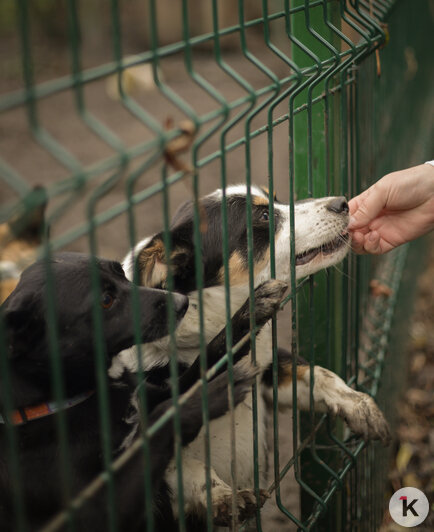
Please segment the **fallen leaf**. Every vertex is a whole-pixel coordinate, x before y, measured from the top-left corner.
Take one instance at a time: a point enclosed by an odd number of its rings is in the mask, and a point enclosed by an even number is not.
[[[413,455],[413,446],[405,442],[400,445],[396,458],[396,465],[398,472],[402,475],[406,470],[411,459]]]
[[[371,293],[374,297],[384,296],[386,297],[390,297],[393,293],[392,289],[390,287],[376,279],[374,279],[370,281],[369,286]]]

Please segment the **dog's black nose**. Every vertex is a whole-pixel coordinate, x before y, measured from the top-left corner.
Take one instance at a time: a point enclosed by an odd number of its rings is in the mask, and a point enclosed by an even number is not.
[[[347,201],[345,197],[336,197],[332,199],[326,204],[327,211],[328,210],[339,214],[344,213],[348,213],[349,211],[349,207]]]
[[[188,308],[189,304],[189,300],[187,296],[181,294],[175,293],[171,295],[173,295],[173,299],[174,309],[177,315],[180,317],[184,316]]]

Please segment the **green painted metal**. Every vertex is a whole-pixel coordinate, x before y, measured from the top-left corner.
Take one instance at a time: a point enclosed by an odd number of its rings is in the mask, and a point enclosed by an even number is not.
[[[327,91],[325,80],[331,79],[341,67],[338,53],[336,35],[325,22],[336,27],[340,22],[336,5],[319,6],[310,11],[308,2],[298,2],[305,7],[304,11],[293,15],[294,36],[310,50],[308,55],[300,46],[294,47],[293,55],[295,62],[304,66],[317,65],[317,73],[311,80],[307,88],[298,95],[295,102],[307,102],[306,111],[297,115],[294,120],[294,136],[296,140],[294,148],[295,176],[297,187],[296,191],[299,198],[323,196],[327,194],[339,195],[343,193],[330,183],[330,175],[326,168],[328,153],[334,150],[333,140],[328,137],[331,130],[339,125],[329,120],[325,107],[327,99],[319,106],[312,107],[313,96]],[[320,334],[322,330],[326,333],[332,328],[333,314],[324,302],[329,301],[333,276],[316,275],[297,297],[299,353],[310,361],[312,369],[315,364],[331,366],[331,355],[326,334]],[[324,503],[319,495],[325,489],[330,477],[338,478],[332,469],[335,465],[329,453],[317,452],[316,444],[322,444],[322,439],[318,434],[301,456],[301,471],[299,479],[301,487],[301,514],[304,519],[310,514],[313,498],[320,504]],[[315,418],[313,411],[313,398],[311,394],[311,413],[301,415],[300,437],[304,439],[308,436]],[[334,55],[335,61],[326,68],[322,66],[322,61]],[[338,100],[343,96],[341,91],[333,98],[333,104],[339,108]],[[334,334],[328,334],[330,343],[330,337],[334,338]],[[313,371],[311,389],[313,391]],[[328,322],[326,329],[323,325]]]
[[[21,45],[22,89],[0,95],[0,114],[24,110],[32,139],[66,171],[48,185],[45,198],[33,189],[6,153],[0,155],[0,186],[10,193],[0,205],[0,220],[7,220],[19,205],[26,211],[48,199],[53,203],[46,220],[47,229],[57,229],[64,213],[84,203],[86,217],[46,241],[39,252],[46,258],[48,282],[48,315],[52,377],[56,400],[62,400],[63,390],[49,258],[54,251],[72,245],[85,236],[91,255],[100,255],[99,231],[113,221],[125,219],[130,247],[143,236],[136,212],[147,201],[159,202],[168,257],[170,248],[171,189],[182,183],[189,183],[194,207],[194,240],[199,319],[202,397],[205,446],[207,500],[207,529],[212,531],[210,438],[208,412],[207,381],[221,366],[228,365],[230,401],[233,405],[233,356],[241,346],[232,346],[227,211],[223,202],[222,225],[226,307],[227,353],[214,368],[206,369],[200,199],[203,188],[202,176],[218,162],[216,185],[224,190],[232,178],[230,158],[236,152],[243,161],[243,181],[250,187],[255,174],[253,164],[254,143],[262,140],[266,144],[269,197],[276,191],[276,143],[283,125],[288,127],[285,140],[289,154],[287,180],[292,229],[295,225],[293,204],[296,198],[331,194],[354,195],[386,172],[430,158],[434,137],[432,124],[423,118],[431,111],[428,95],[433,82],[425,38],[433,33],[428,1],[421,1],[416,10],[401,0],[288,0],[257,3],[262,15],[250,15],[247,3],[239,0],[233,10],[233,22],[221,24],[225,6],[216,0],[209,2],[210,27],[193,36],[192,14],[197,6],[193,0],[182,0],[180,6],[180,41],[162,45],[158,29],[160,3],[148,1],[145,20],[138,21],[149,35],[149,46],[133,57],[124,55],[123,3],[113,0],[107,3],[107,19],[110,25],[111,62],[84,69],[81,2],[67,0],[64,4],[71,73],[60,78],[37,84],[31,1],[18,0],[15,13],[16,33]],[[398,378],[391,376],[388,349],[402,301],[410,301],[411,290],[406,283],[406,270],[415,271],[413,249],[403,248],[378,261],[352,256],[339,268],[296,283],[295,264],[291,264],[290,292],[281,305],[292,305],[288,324],[295,365],[298,354],[338,372],[348,382],[376,397],[391,420],[394,414],[384,398],[399,394]],[[292,413],[293,456],[282,464],[279,442],[277,367],[274,363],[273,447],[274,461],[273,483],[269,486],[277,509],[300,530],[377,530],[386,504],[381,498],[386,480],[387,452],[348,436],[342,424],[322,415]],[[172,169],[164,155],[168,143],[183,134],[180,128],[165,129],[163,116],[157,116],[126,90],[123,74],[128,67],[150,64],[155,90],[178,114],[190,120],[196,130],[184,169]],[[42,105],[70,90],[76,115],[90,136],[96,136],[110,151],[110,155],[86,165],[46,127],[41,114]],[[110,515],[110,532],[118,530],[116,515],[116,486],[112,477],[123,461],[112,463],[109,409],[100,313],[98,309],[99,278],[93,261],[92,280],[94,307],[96,364],[105,469],[95,482],[107,484],[107,505]],[[115,74],[120,105],[151,134],[128,145],[93,112],[87,97],[87,86]],[[149,463],[149,437],[162,425],[173,422],[176,432],[175,459],[177,467],[181,531],[187,531],[183,500],[183,480],[188,473],[182,470],[179,407],[187,399],[178,392],[174,314],[169,312],[171,385],[173,392],[173,407],[151,427],[143,414],[143,435],[136,443]],[[63,417],[57,416],[60,451],[61,486],[65,509],[49,531],[65,523],[74,531],[74,512],[84,501],[71,496],[69,484],[68,433]],[[177,55],[182,58],[186,77],[214,105],[205,111],[178,91],[160,73],[161,62]],[[8,427],[9,454],[14,473],[14,503],[17,531],[28,531],[13,427]],[[231,96],[208,80],[195,61],[200,48],[220,75],[238,87]],[[259,501],[258,435],[257,386],[252,386],[254,489]],[[5,332],[0,326],[0,366],[5,410],[11,411]],[[263,80],[253,84],[247,71],[234,67],[224,45],[227,37],[237,38],[237,52]],[[289,473],[295,475],[294,490],[300,490],[301,509],[289,508],[279,482]],[[246,211],[250,293],[254,287],[251,197],[249,190]],[[393,290],[391,298],[374,301],[369,295],[369,281],[374,273]],[[143,477],[148,531],[153,530],[151,476],[145,467]],[[236,486],[235,421],[231,413],[232,481]],[[253,524],[259,532],[264,524],[260,508],[251,523],[231,528],[242,530]],[[124,198],[106,208],[104,201],[121,186]],[[274,319],[272,325],[274,362],[280,340]],[[136,335],[139,339],[137,291],[133,291]],[[250,32],[261,34],[261,48],[251,45]],[[143,187],[141,178],[153,172],[159,178]],[[251,322],[252,357],[255,361],[255,323]],[[274,243],[271,247],[271,277],[275,276]],[[146,413],[146,396],[139,389],[139,401]],[[378,52],[389,33],[391,41]],[[82,199],[89,186],[92,190],[86,200]],[[274,233],[271,207],[270,236]],[[286,68],[276,70],[276,59]],[[294,402],[296,406],[296,381],[294,372]],[[294,236],[289,243],[294,257]],[[378,56],[382,73],[377,76]]]

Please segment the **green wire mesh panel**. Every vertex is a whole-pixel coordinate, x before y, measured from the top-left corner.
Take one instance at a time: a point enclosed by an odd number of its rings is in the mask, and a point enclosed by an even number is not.
[[[292,207],[296,199],[329,195],[353,196],[385,173],[433,158],[432,72],[428,41],[434,30],[432,1],[411,4],[402,0],[264,0],[258,2],[203,0],[93,1],[5,0],[0,6],[2,75],[0,79],[0,223],[47,205],[44,236],[37,253],[48,259],[55,250],[68,249],[119,260],[143,237],[165,229],[165,249],[170,249],[168,230],[172,213],[184,200],[193,200],[195,257],[198,298],[207,475],[208,529],[212,529],[209,478],[210,450],[204,358],[206,346],[203,315],[200,196],[233,183],[262,184]],[[297,284],[292,263],[291,285],[279,322],[272,325],[274,356],[278,346],[289,347],[310,361],[332,369],[352,385],[376,397],[391,423],[402,377],[392,368],[402,366],[402,349],[390,354],[389,343],[394,334],[395,309],[409,304],[412,290],[406,290],[406,271],[412,271],[411,250],[404,248],[379,260],[351,256],[339,268],[320,273]],[[279,414],[276,404],[270,417],[270,466],[268,486],[259,485],[258,459],[254,459],[254,490],[269,487],[273,497],[253,520],[240,526],[239,530],[378,530],[385,510],[388,451],[349,436],[343,424],[313,413]],[[74,530],[73,512],[100,484],[106,484],[111,531],[117,530],[114,472],[123,466],[123,460],[112,463],[109,408],[101,323],[95,302],[95,340],[103,452],[105,469],[81,498],[72,500],[68,454],[68,430],[61,414],[57,419],[64,511],[48,530],[57,530],[65,519]],[[188,530],[183,510],[182,483],[188,472],[182,469],[174,316],[169,321],[171,332],[171,372],[174,407],[137,441],[149,463],[149,437],[166,422],[176,424],[175,457],[178,468],[180,530]],[[47,295],[52,379],[56,400],[63,398],[53,288],[48,281]],[[12,476],[17,530],[28,530],[14,429],[7,430]],[[225,275],[228,351],[220,364],[228,362],[231,387],[233,383],[229,297],[227,218],[223,208],[223,248]],[[6,410],[12,410],[4,328],[0,330],[2,401]],[[248,193],[249,288],[254,291],[251,198]],[[390,297],[376,298],[370,294],[369,281],[374,278],[390,288]],[[253,386],[253,448],[258,457],[257,390]],[[152,485],[147,467],[142,473],[146,495],[143,508],[151,508]],[[100,294],[98,273],[93,267],[92,278],[94,301]],[[0,261],[10,261],[5,252],[0,241]],[[153,530],[152,513],[147,511],[147,528]],[[271,245],[271,273],[274,277],[274,249]]]

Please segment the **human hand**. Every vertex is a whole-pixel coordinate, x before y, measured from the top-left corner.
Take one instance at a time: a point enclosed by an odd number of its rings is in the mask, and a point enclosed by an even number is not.
[[[434,229],[434,167],[430,164],[423,164],[410,168],[388,174],[362,193],[349,201],[349,205],[351,217],[349,227],[352,237],[352,249],[357,253],[383,254]]]

